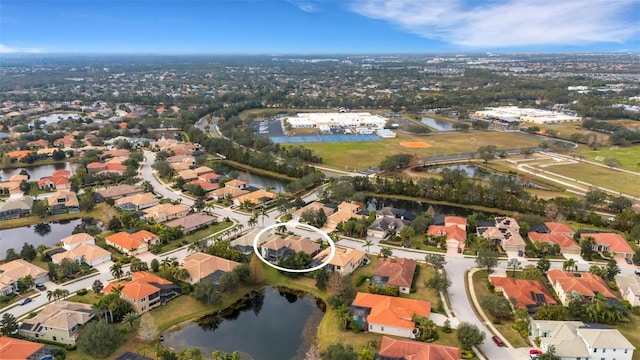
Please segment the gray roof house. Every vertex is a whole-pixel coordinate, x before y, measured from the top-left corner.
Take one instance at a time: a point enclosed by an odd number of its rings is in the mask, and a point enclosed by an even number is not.
[[[34,199],[33,197],[26,196],[20,198],[14,199],[10,199],[5,202],[0,203],[0,220],[15,219],[30,213],[33,205]]]

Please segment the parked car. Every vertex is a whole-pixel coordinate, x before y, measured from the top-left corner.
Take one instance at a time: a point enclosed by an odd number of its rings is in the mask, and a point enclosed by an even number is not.
[[[631,264],[632,266],[633,262],[631,259],[627,258],[625,258],[625,262],[626,260],[627,264]]]
[[[539,358],[542,354],[542,352],[540,350],[536,349],[531,349],[529,353],[529,358],[532,360],[539,359]]]
[[[35,286],[38,290],[43,291],[47,289],[45,285],[40,283],[36,283]]]
[[[19,301],[18,305],[21,306],[25,305],[31,302],[32,300],[32,299],[28,297],[26,298],[25,298]]]
[[[635,270],[635,274],[639,276],[640,276],[640,270]]]
[[[493,336],[492,339],[497,346],[502,347],[504,346],[504,343],[501,338],[497,336]]]

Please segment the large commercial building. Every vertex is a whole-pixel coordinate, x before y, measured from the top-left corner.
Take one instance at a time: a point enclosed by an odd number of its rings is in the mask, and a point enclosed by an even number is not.
[[[515,106],[506,106],[502,107],[489,107],[484,110],[475,112],[475,116],[484,119],[495,119],[510,122],[514,121],[527,122],[538,124],[554,124],[568,122],[573,122],[582,121],[581,117],[570,115],[560,112],[556,112],[531,108],[519,108]]]
[[[365,112],[338,112],[336,113],[298,113],[297,116],[284,118],[285,123],[287,123],[293,128],[316,128],[327,131],[333,128],[342,128],[363,129],[383,129],[388,120],[380,115],[375,115]]]

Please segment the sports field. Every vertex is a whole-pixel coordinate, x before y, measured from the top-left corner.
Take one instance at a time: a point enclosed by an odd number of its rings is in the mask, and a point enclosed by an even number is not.
[[[495,145],[500,149],[505,149],[523,147],[533,147],[539,144],[537,140],[509,133],[493,132],[476,132],[423,136],[405,134],[397,131],[397,137],[393,139],[386,139],[375,142],[363,142],[355,143],[351,142],[333,143],[307,143],[303,146],[313,150],[323,158],[323,163],[336,169],[375,167],[387,156],[403,153],[414,155],[419,158],[426,159],[430,156],[474,152],[481,146]],[[419,144],[426,143],[426,147],[407,147],[400,144]]]
[[[630,195],[640,197],[640,176],[625,173],[611,169],[586,163],[577,163],[577,164],[550,166],[543,169],[558,174],[599,186]]]
[[[620,147],[616,146],[608,147],[604,147],[597,150],[592,150],[585,146],[580,146],[579,153],[582,154],[587,160],[596,161],[596,158],[600,157],[600,159],[605,158],[615,158],[621,162],[621,167],[633,171],[640,171],[640,145],[632,145],[634,146]]]

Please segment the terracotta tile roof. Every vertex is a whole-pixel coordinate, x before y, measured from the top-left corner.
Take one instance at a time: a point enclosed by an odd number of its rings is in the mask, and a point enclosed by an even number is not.
[[[17,259],[4,264],[0,265],[0,284],[10,284],[20,279],[27,275],[31,275],[35,280],[47,274],[47,271],[22,259]]]
[[[118,197],[118,196],[129,195],[138,193],[142,193],[144,191],[142,187],[134,185],[123,184],[123,185],[112,186],[98,192],[102,196],[105,198]]]
[[[275,237],[260,246],[273,250],[277,250],[283,247],[287,247],[296,252],[303,252],[308,254],[312,254],[316,252],[320,249],[320,245],[314,242],[309,238],[290,235],[285,238],[282,238],[278,236]]]
[[[225,183],[225,187],[241,187],[246,185],[247,183],[243,181],[235,179],[233,180],[231,180]]]
[[[183,267],[189,272],[191,279],[196,282],[209,275],[217,271],[230,272],[236,267],[240,265],[240,263],[204,253],[199,252],[187,256],[184,259]]]
[[[165,203],[159,204],[142,210],[145,214],[145,218],[157,218],[159,213],[164,213],[168,217],[178,214],[182,212],[188,212],[190,208],[183,204],[178,204]]]
[[[445,235],[447,240],[453,239],[459,242],[466,242],[466,231],[462,229],[455,225],[448,226],[434,225],[430,225],[427,230],[427,234],[434,236],[440,236]]]
[[[426,301],[387,296],[367,293],[358,292],[353,302],[354,306],[362,307],[372,309],[366,320],[370,323],[412,329],[416,326],[412,319],[413,314],[426,317],[430,316],[430,303]]]
[[[444,219],[445,224],[450,223],[460,225],[467,226],[467,219],[463,217],[455,216],[445,216]]]
[[[574,231],[566,225],[561,223],[553,222],[545,222],[545,224],[549,230],[553,233],[574,233]]]
[[[98,259],[110,256],[110,252],[96,245],[92,244],[83,244],[85,243],[79,245],[71,250],[60,253],[55,254],[50,257],[57,263],[60,263],[63,259],[68,258],[74,260],[78,258],[84,258],[87,262],[91,262]]]
[[[199,179],[205,180],[206,181],[213,180],[221,178],[221,175],[214,173],[207,173],[199,175]]]
[[[137,249],[142,245],[147,243],[147,241],[154,243],[158,239],[157,235],[156,235],[145,230],[142,230],[132,234],[125,232],[119,232],[106,237],[105,239],[108,243],[112,243],[117,245],[125,249],[129,250],[133,250]]]
[[[26,175],[16,174],[18,175],[14,175],[9,178],[9,181],[14,182],[29,181],[29,177]]]
[[[78,233],[71,235],[61,239],[62,244],[70,245],[88,242],[94,243],[94,237],[86,233]]]
[[[328,207],[322,203],[318,202],[313,202],[295,211],[291,214],[294,217],[301,217],[304,212],[308,211],[312,211],[316,212],[319,210],[323,210],[324,214],[328,216],[334,212],[334,208]]]
[[[66,199],[65,204],[66,207],[78,207],[79,204],[76,193],[69,190],[59,190],[51,196],[47,198],[49,206],[58,205],[58,199],[62,199],[62,198]]]
[[[190,169],[186,169],[178,172],[178,177],[182,178],[183,180],[187,181],[198,178],[198,176],[195,171],[194,171]]]
[[[560,246],[560,248],[579,247],[580,245],[570,237],[562,233],[555,233],[549,234],[533,232],[529,232],[528,235],[531,241],[538,243],[544,242],[552,244],[556,244]]]
[[[216,183],[212,183],[204,180],[199,179],[188,182],[188,184],[200,186],[204,191],[211,191],[218,188],[220,186]]]
[[[234,187],[229,187],[225,186],[225,187],[214,190],[213,190],[212,194],[219,197],[225,196],[226,194],[230,194],[233,198],[246,194],[250,192],[247,190],[241,189]]]
[[[387,285],[403,287],[410,287],[412,283],[417,263],[417,261],[413,259],[399,258],[379,258],[372,275],[377,275],[385,277],[388,277]]]
[[[201,166],[199,167],[198,167],[193,170],[198,176],[209,173],[213,173],[213,170],[210,168],[206,166]]]
[[[453,347],[435,344],[426,343],[422,342],[396,339],[385,336],[383,336],[381,341],[380,348],[377,355],[384,357],[411,360],[456,360],[460,359],[460,349]]]
[[[183,230],[191,229],[206,224],[216,221],[216,217],[201,212],[197,212],[186,216],[181,218],[174,219],[165,223],[166,226],[171,227],[181,226]]]
[[[581,272],[581,277],[576,277],[572,272],[566,272],[556,269],[548,271],[547,276],[554,287],[557,281],[562,289],[563,289],[566,294],[570,294],[571,292],[575,291],[584,296],[591,297],[595,296],[595,291],[607,297],[615,298],[616,297],[609,289],[602,279],[602,278],[594,274]]]
[[[614,233],[581,233],[581,239],[588,237],[593,237],[597,244],[604,244],[608,246],[610,252],[625,254],[633,254],[634,252],[630,245],[626,241],[623,237],[618,234]]]
[[[70,180],[66,177],[58,176],[52,176],[50,177],[45,177],[38,180],[38,186],[41,187],[45,185],[50,182],[54,184],[56,187],[62,185],[66,185],[70,184]]]
[[[340,266],[342,267],[350,263],[355,265],[361,261],[366,256],[366,252],[355,249],[336,247],[335,255],[329,263],[335,266]],[[330,254],[330,248],[326,248],[316,255],[313,259],[321,259]]]
[[[273,199],[277,196],[275,194],[262,189],[260,189],[237,197],[236,196],[236,200],[243,204],[245,201],[249,201],[254,204],[259,204],[263,198]]]
[[[52,177],[60,176],[63,177],[67,177],[67,178],[71,176],[71,172],[68,170],[57,170],[52,173]]]
[[[17,150],[7,153],[7,156],[11,158],[15,158],[19,160],[29,155],[32,152],[29,150]]]
[[[128,196],[115,200],[115,205],[118,206],[125,204],[130,203],[138,207],[153,203],[158,201],[153,193],[146,193],[136,194]]]
[[[15,360],[25,360],[38,351],[44,347],[44,344],[37,343],[29,341],[2,336],[0,338],[0,359]]]
[[[518,279],[510,277],[506,277],[490,276],[489,279],[496,288],[502,288],[502,290],[509,298],[513,297],[517,300],[516,307],[524,307],[528,305],[536,305],[544,300],[544,303],[549,304],[556,304],[556,302],[541,282],[537,280],[525,279]],[[537,300],[534,296],[539,294],[543,297]]]
[[[103,289],[103,293],[107,294],[112,292],[116,288],[121,285],[123,286],[121,294],[136,300],[143,298],[160,291],[160,288],[152,284],[163,285],[171,285],[173,283],[165,279],[145,271],[141,271],[139,272],[135,272],[131,274],[131,281],[123,281],[110,283]]]

